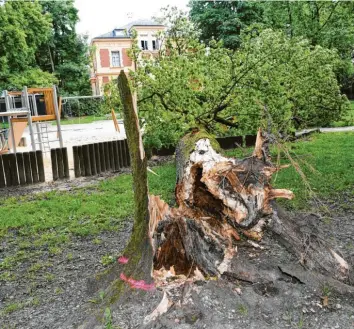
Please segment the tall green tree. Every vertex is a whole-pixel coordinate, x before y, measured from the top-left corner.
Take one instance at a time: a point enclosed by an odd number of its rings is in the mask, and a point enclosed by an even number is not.
[[[242,1],[207,1],[191,0],[189,5],[190,7],[190,15],[191,19],[201,31],[200,39],[207,43],[212,39],[222,40],[226,48],[235,49],[240,46],[241,38],[241,33],[245,27],[246,28],[252,24],[262,21],[262,7],[258,2]]]
[[[50,35],[51,27],[51,19],[49,15],[43,15],[41,5],[37,2],[19,0],[21,1],[6,1],[0,8],[0,89],[18,89],[25,85],[38,86],[50,84],[56,81],[54,76],[39,69],[36,64],[35,55],[38,48],[47,41]]]
[[[36,55],[38,65],[45,71],[55,74],[59,80],[59,86],[62,93],[71,94],[90,95],[91,91],[89,81],[89,61],[87,40],[87,36],[81,36],[77,34],[75,27],[79,20],[78,11],[74,5],[74,0],[60,1],[40,1],[45,14],[50,16],[52,20],[52,27],[50,35],[46,42],[41,45]]]
[[[354,48],[354,2],[338,0],[339,1],[283,1],[275,2],[271,1],[262,3],[264,13],[262,23],[267,27],[274,29],[281,29],[290,37],[303,37],[309,40],[310,44],[314,46],[319,45],[326,48],[333,49],[337,49],[342,61],[340,68],[338,68],[337,75],[341,84],[345,86],[352,83],[354,74],[352,60]]]

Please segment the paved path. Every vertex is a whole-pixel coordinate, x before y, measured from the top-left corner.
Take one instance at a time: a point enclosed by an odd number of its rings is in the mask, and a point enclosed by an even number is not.
[[[70,178],[74,178],[74,171],[72,147],[76,145],[81,145],[105,141],[125,139],[126,135],[122,121],[119,121],[120,134],[116,131],[112,120],[103,120],[87,124],[80,124],[62,125],[62,134],[64,147],[67,147],[69,164]],[[46,123],[48,131],[48,139],[55,142],[50,142],[50,148],[56,148],[60,147],[59,142],[57,139],[57,133],[56,126],[50,123]],[[50,153],[44,153],[44,161],[46,181],[52,181],[52,174]],[[27,147],[18,147],[16,151],[20,152],[32,151],[31,140],[28,127],[27,126],[23,136],[27,141]]]
[[[354,126],[349,126],[347,127],[342,127],[324,128],[318,128],[306,129],[299,131],[295,133],[296,136],[300,136],[300,135],[315,131],[318,131],[323,133],[338,132],[349,132],[354,131]]]

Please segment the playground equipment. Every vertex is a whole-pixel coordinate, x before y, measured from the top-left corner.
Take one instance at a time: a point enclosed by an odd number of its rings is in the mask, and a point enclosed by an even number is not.
[[[56,87],[54,86],[51,88],[30,88],[24,87],[23,91],[4,91],[6,112],[0,112],[0,117],[8,117],[9,129],[7,139],[3,132],[0,144],[1,147],[0,152],[4,153],[12,148],[12,153],[16,153],[16,147],[18,146],[26,126],[28,125],[31,139],[32,150],[36,152],[38,144],[40,150],[44,152],[49,152],[50,148],[48,134],[48,126],[42,122],[56,120],[57,126],[57,135],[61,149],[63,146],[63,141],[60,122],[60,99],[58,103]],[[45,107],[45,114],[39,115],[36,100],[36,96],[41,94],[43,95]],[[16,101],[20,101],[21,107],[16,107]],[[35,133],[33,126],[37,129]]]

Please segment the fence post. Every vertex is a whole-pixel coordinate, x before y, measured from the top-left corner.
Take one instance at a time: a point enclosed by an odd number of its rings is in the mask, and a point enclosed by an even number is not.
[[[96,168],[97,174],[100,174],[101,173],[101,169],[100,152],[99,145],[98,143],[94,143],[96,144],[92,144],[94,145],[96,161]]]
[[[23,153],[23,157],[24,165],[25,174],[26,184],[32,184],[33,182],[31,166],[30,156],[28,152],[24,152],[26,153]]]
[[[25,175],[24,164],[23,153],[17,153],[16,155],[17,161],[18,173],[20,185],[25,185],[26,183]]]
[[[51,159],[52,169],[53,181],[59,180],[58,179],[58,167],[57,156],[56,149],[51,149]]]
[[[13,153],[11,154],[9,154],[9,159],[10,169],[12,184],[13,186],[17,186],[20,185],[17,168],[16,157],[17,156]]]
[[[101,172],[105,172],[106,170],[106,166],[105,151],[105,147],[103,142],[100,142],[99,145],[99,149],[101,165]]]
[[[64,171],[63,156],[61,147],[54,150],[56,150],[57,157],[58,173],[59,179],[63,179],[64,177]]]
[[[78,147],[79,160],[80,164],[80,168],[81,176],[85,176],[85,165],[83,151],[83,147],[81,146]]]
[[[33,182],[34,184],[39,182],[38,173],[37,164],[36,155],[35,151],[31,151],[30,153],[29,151],[31,166]]]
[[[94,176],[97,174],[96,164],[96,160],[95,149],[94,144],[89,144],[89,153],[90,157],[91,171],[91,175]]]
[[[70,177],[69,169],[68,156],[67,148],[65,147],[63,148],[62,149],[63,166],[64,172],[64,178],[69,179]]]
[[[36,154],[38,170],[39,182],[45,182],[45,175],[43,159],[43,155],[42,151],[38,150],[37,152],[36,150]]]
[[[106,171],[110,171],[111,170],[110,159],[109,145],[108,142],[104,142],[105,153],[105,157]]]
[[[84,162],[85,170],[85,176],[91,176],[91,166],[90,161],[89,148],[89,144],[88,146],[87,144],[82,146]]]
[[[5,176],[4,172],[2,155],[0,155],[0,188],[2,188],[6,186],[5,181]]]
[[[77,178],[81,176],[80,161],[79,155],[78,146],[73,146],[73,151],[74,169],[75,177]]]

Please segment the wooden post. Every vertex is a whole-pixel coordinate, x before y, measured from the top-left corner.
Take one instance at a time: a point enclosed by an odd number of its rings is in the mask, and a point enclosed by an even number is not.
[[[127,167],[130,167],[131,163],[131,159],[129,149],[129,145],[127,139],[124,140],[125,148],[124,148],[126,155],[127,163]]]
[[[23,153],[24,166],[25,174],[26,184],[32,184],[33,182],[33,180],[31,166],[30,156],[28,152],[24,152],[26,153]]]
[[[123,143],[122,139],[121,141],[120,139],[117,144],[118,148],[119,162],[119,164],[120,168],[124,168],[125,167],[124,162],[123,144]]]
[[[13,186],[17,186],[20,185],[17,168],[16,157],[17,156],[13,153],[11,154],[9,154],[9,161],[10,169],[12,184]]]
[[[85,176],[91,176],[91,168],[89,151],[89,144],[88,146],[87,144],[82,146],[83,154],[85,169]]]
[[[23,153],[17,153],[16,156],[17,160],[18,172],[19,177],[20,185],[25,185],[26,183],[25,171],[24,164],[24,160]],[[0,174],[1,176],[1,172]],[[1,177],[0,179],[1,181]]]
[[[114,171],[115,169],[114,156],[114,152],[113,141],[108,142],[109,144],[109,152],[110,156],[111,170]]]
[[[59,180],[58,179],[58,169],[57,156],[56,149],[51,149],[51,155],[52,171],[53,181]]]
[[[112,142],[113,146],[114,154],[115,170],[118,171],[119,171],[120,167],[119,160],[119,156],[118,141],[114,141]]]
[[[12,186],[12,180],[10,168],[9,158],[9,154],[4,154],[3,157],[3,163],[4,171],[6,182],[6,186],[8,187]]]
[[[110,159],[109,145],[108,142],[104,142],[105,153],[105,157],[106,171],[110,171],[111,170]]]
[[[57,148],[56,151],[57,157],[58,173],[59,179],[63,179],[64,177],[64,168],[63,157],[62,148]]]
[[[89,153],[90,157],[91,171],[91,175],[94,176],[97,174],[96,164],[96,160],[95,149],[94,144],[89,144]]]
[[[96,144],[92,144],[94,145],[96,161],[96,168],[97,174],[100,174],[101,172],[101,167],[100,154],[99,143],[94,143]]]
[[[69,167],[68,157],[67,148],[65,147],[63,148],[62,149],[63,164],[64,172],[64,178],[68,179],[70,178]]]
[[[38,170],[39,182],[45,182],[45,175],[43,159],[43,155],[42,151],[38,150],[37,152],[36,150],[36,154]]]
[[[123,167],[128,167],[128,161],[126,147],[127,147],[125,141],[127,140],[122,140],[121,143],[121,147],[123,159]]]
[[[31,166],[33,182],[34,184],[39,182],[38,171],[37,164],[36,155],[35,151],[31,151],[30,153],[29,151]]]
[[[3,162],[2,155],[0,155],[0,188],[2,188],[6,186],[5,177],[5,176],[3,168]]]
[[[81,176],[80,161],[79,155],[78,146],[73,146],[73,151],[74,169],[75,177],[77,178]]]
[[[100,142],[102,143],[99,143],[99,149],[101,165],[101,172],[105,172],[106,170],[106,165],[105,152],[105,148],[104,143]]]
[[[80,170],[81,176],[85,176],[85,164],[83,152],[83,148],[82,146],[78,146],[78,150],[80,165]]]

